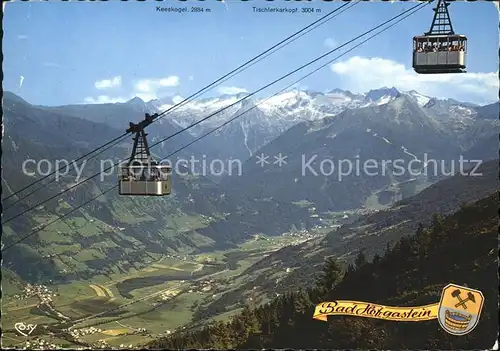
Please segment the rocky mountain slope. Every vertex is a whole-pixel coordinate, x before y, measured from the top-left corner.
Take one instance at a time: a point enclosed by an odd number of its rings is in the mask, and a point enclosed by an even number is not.
[[[456,101],[451,99],[441,100],[423,95],[415,91],[402,92],[394,88],[383,87],[363,94],[355,94],[349,91],[335,89],[324,93],[306,90],[294,89],[280,93],[275,96],[258,98],[251,96],[240,102],[247,94],[226,95],[203,99],[190,102],[171,112],[169,118],[171,122],[184,127],[202,118],[213,114],[221,109],[231,105],[228,109],[204,122],[189,132],[194,136],[198,136],[221,125],[232,117],[242,114],[238,119],[224,127],[213,135],[200,142],[204,150],[209,150],[222,159],[231,157],[244,161],[253,155],[261,148],[291,127],[299,123],[309,121],[317,121],[327,117],[335,116],[345,110],[386,104],[402,96],[406,96],[414,101],[427,112],[444,120],[453,115],[452,123],[457,123],[457,119],[482,115],[484,109],[490,111],[487,107],[479,107],[470,103]],[[167,101],[155,100],[145,104],[149,108],[156,111],[163,111],[175,105],[171,98]]]
[[[316,121],[299,123],[259,150],[258,154],[243,165],[244,176],[227,176],[221,186],[236,197],[240,191],[262,198],[269,198],[290,203],[304,201],[313,202],[321,211],[340,211],[358,208],[364,205],[373,193],[415,178],[422,184],[433,182],[457,171],[456,163],[464,152],[474,146],[478,149],[475,156],[491,157],[491,148],[496,147],[491,138],[500,131],[499,120],[477,120],[469,115],[467,124],[462,124],[453,131],[450,127],[457,115],[449,115],[447,120],[432,107],[424,108],[418,100],[406,94],[399,94],[391,102],[382,105],[346,110],[337,115]],[[267,157],[266,163],[258,163],[261,155]],[[283,157],[281,164],[279,158]]]

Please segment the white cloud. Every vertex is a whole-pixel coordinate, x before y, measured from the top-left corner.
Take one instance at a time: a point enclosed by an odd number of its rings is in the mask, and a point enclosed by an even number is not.
[[[93,104],[106,103],[125,102],[135,97],[139,98],[146,102],[159,98],[157,92],[160,89],[167,87],[171,87],[179,85],[179,77],[175,76],[169,76],[169,77],[153,79],[143,79],[136,82],[133,90],[129,97],[130,98],[117,97],[106,95],[101,95],[96,98],[92,97],[88,97],[84,99],[84,102]],[[95,88],[100,89],[106,89],[121,86],[122,81],[120,76],[95,82]]]
[[[140,81],[137,83],[136,83],[135,87],[137,91],[145,92],[149,92],[151,90],[149,85],[147,81],[143,80],[145,81]]]
[[[161,78],[141,79],[135,83],[134,88],[133,97],[137,96],[146,102],[151,100],[158,99],[158,90],[165,88],[178,86],[180,84],[180,80],[178,76],[167,76],[169,77]]]
[[[189,81],[193,81],[194,79],[194,78],[192,75],[188,77]]]
[[[96,81],[94,85],[96,89],[103,90],[101,89],[106,89],[110,88],[117,87],[121,86],[121,77],[119,76],[117,76],[110,79],[106,79],[98,81]]]
[[[232,95],[242,93],[248,93],[248,92],[245,88],[241,88],[233,86],[223,86],[218,88],[218,92],[221,94],[225,94]]]
[[[86,97],[84,100],[85,103],[92,104],[96,104],[115,103],[122,103],[127,101],[128,99],[123,98],[119,97],[112,97],[104,95],[101,95],[96,98],[90,97]]]
[[[415,90],[423,94],[436,97],[449,98],[481,104],[490,103],[498,100],[499,83],[498,78],[498,72],[453,74],[442,74],[420,75],[414,72],[411,67],[406,67],[402,64],[388,59],[380,58],[368,58],[356,56],[347,60],[332,64],[330,69],[341,78],[342,88],[357,92],[366,92],[371,89],[376,89],[384,86],[397,88],[401,90]]]
[[[24,40],[28,39],[28,36],[24,35],[18,35],[17,38],[19,40]]]
[[[337,47],[338,45],[337,41],[335,39],[331,38],[327,38],[326,40],[325,38],[324,45],[328,48],[333,49]]]
[[[135,89],[140,92],[154,92],[162,87],[171,87],[178,86],[180,82],[179,76],[170,76],[165,78],[155,79],[143,79],[138,81],[135,85]]]
[[[161,79],[160,79],[159,83],[161,86],[168,87],[178,86],[179,84],[179,77],[177,76],[169,76],[169,77]]]

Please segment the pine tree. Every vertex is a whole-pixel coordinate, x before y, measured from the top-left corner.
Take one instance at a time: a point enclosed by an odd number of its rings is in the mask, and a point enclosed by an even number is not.
[[[339,284],[343,277],[343,273],[342,266],[338,263],[337,259],[333,257],[326,258],[326,260],[319,277],[316,281],[316,288],[324,295],[330,292]],[[322,296],[323,298],[326,296]]]
[[[358,271],[360,269],[367,264],[367,261],[366,256],[364,252],[364,250],[360,250],[355,260],[355,266]]]
[[[386,247],[384,256],[387,257],[388,257],[391,252],[392,249],[391,246],[390,242],[387,242],[386,245]]]
[[[256,334],[261,332],[260,325],[260,323],[254,310],[252,309],[247,309],[248,313],[246,321],[246,325],[247,327],[248,333]]]
[[[223,321],[219,321],[214,323],[214,325],[210,328],[212,343],[214,348],[219,349],[228,349],[233,347],[233,341],[231,337],[231,334],[229,329]]]
[[[436,213],[433,217],[432,223],[432,227],[430,235],[430,239],[432,244],[437,245],[441,244],[442,240],[443,224],[443,219],[441,215],[437,214]]]
[[[293,295],[293,301],[294,309],[295,313],[301,315],[307,312],[312,305],[313,305],[309,298],[309,296],[305,291],[301,290],[298,291],[298,292]]]
[[[427,257],[428,252],[431,240],[430,234],[428,230],[425,230],[422,224],[423,223],[419,223],[415,236],[415,240],[417,241],[418,247],[418,255],[420,262],[424,261]]]

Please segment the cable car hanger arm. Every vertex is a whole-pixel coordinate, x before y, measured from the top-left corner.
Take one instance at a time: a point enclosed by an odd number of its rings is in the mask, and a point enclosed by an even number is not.
[[[450,15],[448,9],[449,3],[444,0],[438,0],[437,4],[434,9],[433,7],[434,15],[429,31],[425,33],[426,36],[433,35],[455,35],[452,24]],[[445,28],[449,26],[449,29]]]
[[[152,115],[148,114],[150,113],[145,113],[145,119],[137,124],[132,122],[129,123],[129,127],[126,131],[126,133],[135,133],[139,132],[151,124],[155,119],[159,117],[159,113],[155,113]]]

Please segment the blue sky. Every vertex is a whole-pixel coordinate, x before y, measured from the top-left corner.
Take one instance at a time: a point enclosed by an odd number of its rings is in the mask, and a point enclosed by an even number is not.
[[[79,3],[75,2],[27,3],[10,3],[5,7],[3,49],[4,90],[11,90],[33,104],[56,105],[90,102],[123,101],[137,95],[145,99],[173,95],[188,96],[279,41],[344,3],[338,2],[309,1],[306,5],[280,0],[271,2],[260,0],[219,2],[214,0],[201,1],[192,1]],[[479,103],[496,101],[498,94],[498,11],[493,4],[484,2],[466,3],[456,2],[449,7],[456,32],[467,35],[469,40],[468,73],[460,75],[418,76],[411,71],[411,38],[428,30],[434,13],[429,6],[348,54],[332,66],[327,67],[301,83],[301,87],[319,91],[341,88],[361,92],[386,85],[442,97],[451,97]],[[331,49],[331,45],[343,43],[410,7],[416,3],[392,3],[368,2],[359,4],[242,73],[205,95],[212,96],[223,92],[252,91]],[[312,7],[322,11],[314,14],[254,13],[252,7]],[[156,6],[170,7],[201,6],[212,11],[201,13],[178,13],[156,12]],[[265,91],[269,96],[305,73],[307,69],[303,73],[281,82]]]

